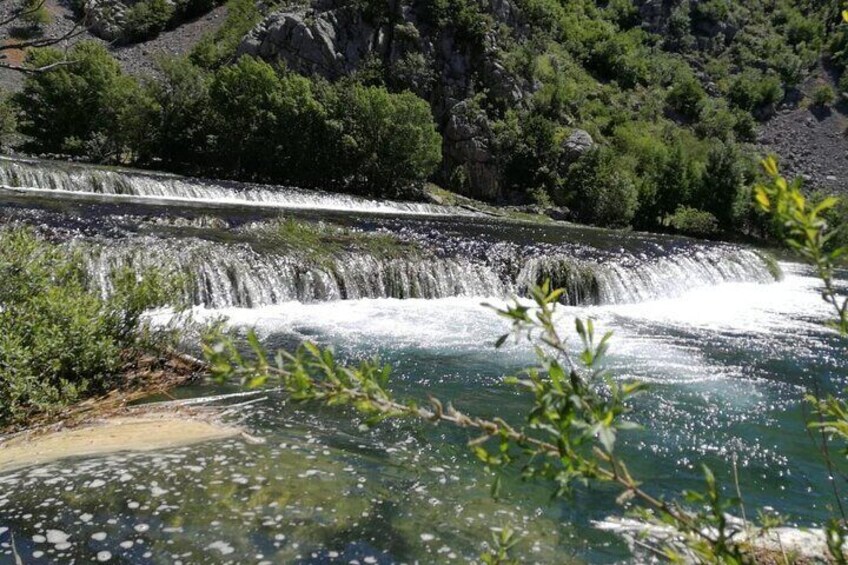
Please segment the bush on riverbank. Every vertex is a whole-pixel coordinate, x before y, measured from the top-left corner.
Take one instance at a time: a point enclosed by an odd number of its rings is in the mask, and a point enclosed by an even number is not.
[[[0,427],[23,421],[34,414],[54,411],[83,398],[120,386],[124,368],[132,365],[142,351],[150,351],[165,344],[166,334],[153,332],[140,318],[145,310],[164,304],[169,295],[169,287],[158,274],[149,271],[142,279],[129,272],[115,273],[114,292],[108,299],[89,289],[80,258],[57,246],[39,239],[28,230],[15,229],[0,232]]]

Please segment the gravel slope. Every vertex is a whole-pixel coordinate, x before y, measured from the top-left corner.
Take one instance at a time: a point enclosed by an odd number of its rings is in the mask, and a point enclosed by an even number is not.
[[[64,50],[79,41],[87,40],[102,43],[107,46],[126,72],[136,75],[141,75],[155,73],[157,55],[182,55],[188,53],[204,34],[216,30],[224,21],[226,14],[226,6],[219,6],[208,13],[194,20],[189,21],[172,30],[165,31],[155,38],[139,44],[119,46],[109,44],[86,31],[54,47]],[[46,0],[46,5],[52,16],[52,21],[44,27],[44,36],[61,37],[74,28],[74,15],[68,4],[62,0]],[[17,91],[21,86],[23,77],[22,73],[0,68],[0,87],[8,91]],[[4,19],[11,9],[13,4],[0,2],[0,19]],[[13,50],[10,54],[9,62],[19,63],[22,57],[20,52]],[[0,36],[9,38],[10,26],[0,27]]]

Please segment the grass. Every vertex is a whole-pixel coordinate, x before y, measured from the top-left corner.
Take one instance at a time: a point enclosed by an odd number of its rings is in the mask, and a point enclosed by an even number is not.
[[[263,251],[284,251],[299,255],[317,263],[321,263],[348,253],[360,253],[383,259],[397,258],[420,254],[423,250],[415,244],[401,240],[394,235],[384,232],[368,232],[344,227],[323,222],[312,222],[287,218],[274,220],[246,227],[246,233],[255,237],[254,246]]]
[[[450,206],[458,206],[472,209],[488,215],[494,216],[508,220],[538,224],[551,224],[556,221],[544,214],[531,213],[489,204],[452,192],[433,183],[428,183],[425,190],[429,194],[436,197],[442,204]]]

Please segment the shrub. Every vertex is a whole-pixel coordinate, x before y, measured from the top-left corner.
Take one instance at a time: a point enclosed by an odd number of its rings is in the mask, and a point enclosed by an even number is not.
[[[161,277],[152,272],[139,279],[132,273],[123,272],[114,274],[114,294],[108,299],[87,287],[87,278],[79,257],[36,238],[29,230],[0,231],[0,400],[0,426],[20,421],[33,413],[50,411],[112,387],[120,378],[120,372],[130,350],[149,347],[148,329],[140,319],[145,310],[163,304],[169,293]]]
[[[592,52],[590,63],[591,67],[604,77],[615,81],[624,88],[632,88],[639,84],[648,84],[651,80],[650,56],[642,42],[644,32],[639,29],[633,29],[627,32],[614,35],[596,45]]]
[[[42,0],[25,0],[21,7],[23,11],[20,20],[26,24],[37,28],[41,26],[49,24],[52,20],[52,16],[46,7],[46,3]]]
[[[124,40],[135,42],[149,39],[156,36],[164,29],[174,15],[174,5],[164,0],[144,0],[133,5],[126,11],[123,29]]]
[[[748,70],[737,76],[732,84],[728,93],[729,100],[737,107],[743,110],[751,112],[779,102],[783,96],[783,91],[779,78],[771,74],[767,74],[754,70]]]
[[[669,92],[666,101],[672,109],[690,121],[694,121],[700,116],[706,96],[703,88],[697,79],[693,76],[686,76],[675,83]]]
[[[424,18],[431,25],[439,28],[450,26],[456,29],[458,38],[475,48],[481,49],[486,34],[493,25],[491,19],[481,11],[478,3],[474,0],[426,0],[422,5]]]
[[[254,0],[227,0],[227,15],[223,24],[214,32],[205,34],[193,49],[190,56],[192,62],[204,68],[211,69],[219,67],[234,57],[237,48],[242,39],[260,19],[262,15]]]
[[[709,212],[685,206],[680,206],[667,220],[667,224],[678,233],[702,237],[714,235],[718,232],[718,222],[714,215]]]
[[[822,108],[828,106],[834,102],[836,96],[832,88],[828,85],[820,85],[815,90],[812,96],[812,102],[814,106]]]
[[[727,107],[727,103],[723,100],[707,99],[703,105],[700,112],[699,119],[695,126],[695,130],[699,137],[706,139],[714,139],[725,140],[729,139],[737,123],[737,119],[734,113]],[[737,110],[738,112],[751,114],[744,110]]]

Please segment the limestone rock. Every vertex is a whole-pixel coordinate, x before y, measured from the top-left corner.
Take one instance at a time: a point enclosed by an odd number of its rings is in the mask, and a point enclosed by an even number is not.
[[[563,150],[561,158],[562,164],[565,167],[577,161],[583,155],[591,150],[595,146],[595,142],[589,133],[581,129],[575,129],[563,143]]]
[[[445,166],[449,172],[461,166],[465,173],[467,182],[465,187],[454,187],[469,196],[490,200],[497,200],[501,195],[500,175],[491,150],[492,134],[489,122],[485,115],[471,107],[466,100],[455,105],[451,110],[444,136],[444,148]]]
[[[288,67],[301,73],[335,79],[353,71],[374,49],[378,35],[373,27],[363,19],[361,11],[350,9],[334,10],[318,13],[303,9],[277,12],[270,15],[242,41],[238,49],[238,55],[247,54],[270,60],[277,59],[285,61]]]

